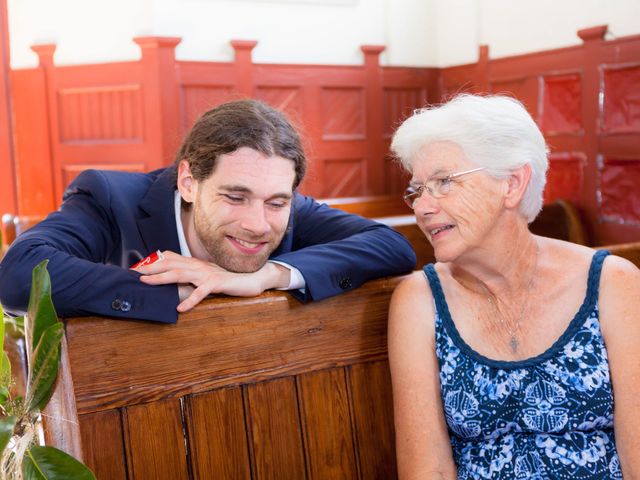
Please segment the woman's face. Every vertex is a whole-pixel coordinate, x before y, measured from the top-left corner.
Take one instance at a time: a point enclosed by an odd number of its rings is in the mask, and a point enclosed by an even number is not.
[[[426,191],[414,202],[414,210],[418,225],[434,248],[436,259],[442,262],[455,261],[460,255],[481,244],[488,236],[503,208],[503,200],[507,182],[490,177],[485,171],[478,171],[451,179],[449,192],[441,198],[435,198]],[[449,175],[477,168],[475,164],[471,163],[458,145],[449,141],[436,141],[423,146],[414,158],[412,184],[419,185],[432,178],[444,179]]]

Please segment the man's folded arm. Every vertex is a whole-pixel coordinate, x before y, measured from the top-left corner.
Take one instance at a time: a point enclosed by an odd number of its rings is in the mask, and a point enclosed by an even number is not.
[[[308,197],[297,196],[294,204],[293,251],[277,255],[273,259],[295,267],[301,272],[305,280],[305,293],[294,291],[290,292],[303,301],[318,300],[353,289],[374,278],[405,273],[413,269],[416,262],[416,258],[409,242],[398,232],[382,224],[320,204]]]
[[[173,324],[177,319],[178,290],[176,285],[148,286],[139,281],[139,274],[117,265],[104,264],[115,244],[115,232],[106,212],[89,196],[78,194],[67,198],[60,211],[52,214],[43,222],[24,233],[17,239],[8,251],[0,266],[0,302],[9,313],[18,315],[24,312],[28,304],[32,269],[43,260],[49,259],[47,268],[51,278],[53,302],[58,314],[65,317],[90,314],[114,317],[150,320]]]

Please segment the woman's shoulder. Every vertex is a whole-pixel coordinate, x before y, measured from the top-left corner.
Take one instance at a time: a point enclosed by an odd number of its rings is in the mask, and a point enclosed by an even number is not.
[[[600,301],[619,300],[624,301],[627,299],[640,299],[640,269],[627,259],[613,255],[609,255],[604,261],[602,270],[600,286]]]
[[[563,269],[567,266],[571,266],[586,265],[590,266],[598,250],[591,247],[580,245],[565,241],[542,237],[538,237],[540,242],[546,246],[549,253],[550,258],[559,269]],[[613,255],[609,255],[604,259],[602,271],[602,278],[617,283],[620,279],[629,275],[633,278],[636,275],[640,274],[640,270],[631,262],[621,257]]]
[[[393,293],[389,310],[389,343],[399,342],[406,345],[415,341],[420,342],[423,347],[433,345],[434,341],[435,317],[435,310],[434,301],[430,286],[423,270],[418,270],[409,275],[400,282]]]
[[[576,261],[590,263],[596,250],[590,247],[562,240],[545,237],[537,237],[539,243],[542,247],[546,247],[547,250],[554,259],[560,263],[576,264]]]
[[[424,270],[417,270],[405,277],[394,290],[393,297],[396,300],[418,300],[425,295],[431,299],[431,291]]]
[[[391,301],[390,313],[395,316],[408,317],[415,317],[412,313],[419,311],[430,316],[434,313],[433,296],[429,283],[423,270],[417,270],[407,276],[399,283],[394,292]]]

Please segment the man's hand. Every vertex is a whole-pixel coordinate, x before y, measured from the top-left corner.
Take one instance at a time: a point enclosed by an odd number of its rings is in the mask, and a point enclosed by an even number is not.
[[[170,251],[163,251],[164,259],[135,269],[143,275],[139,279],[148,285],[178,284],[181,303],[177,307],[178,312],[185,312],[191,309],[199,303],[208,295],[212,293],[221,293],[234,296],[256,296],[268,289],[288,287],[290,279],[290,270],[278,264],[268,262],[256,272],[248,273],[236,273],[225,270],[217,265],[194,258],[185,257]]]

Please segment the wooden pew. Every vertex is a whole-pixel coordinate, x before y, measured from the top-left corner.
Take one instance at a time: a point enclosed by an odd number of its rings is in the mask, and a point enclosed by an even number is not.
[[[435,261],[432,247],[417,225],[413,213],[404,203],[400,195],[390,195],[386,196],[361,197],[322,200],[333,207],[364,216],[385,224],[399,231],[409,240],[416,254],[417,259],[416,267],[420,268],[424,265]],[[530,226],[532,232],[539,235],[560,239],[583,245],[588,245],[588,238],[578,211],[571,203],[563,200],[559,200],[545,206],[538,216]]]
[[[0,233],[0,260],[4,253],[15,239],[19,235],[44,219],[44,216],[21,216],[10,214],[2,214]]]
[[[224,297],[207,300],[190,313],[181,315],[176,326],[101,318],[70,319],[65,322],[66,338],[61,376],[55,394],[43,417],[47,442],[82,457],[100,479],[185,479],[189,478],[250,479],[396,479],[392,399],[386,349],[387,310],[390,296],[401,277],[374,280],[356,290],[320,302],[303,305],[282,292],[270,292],[251,299]]]
[[[222,297],[207,300],[191,312],[181,316],[177,325],[98,318],[69,319],[65,323],[66,336],[61,373],[55,393],[43,417],[46,441],[82,458],[96,473],[98,479],[130,479],[243,478],[396,479],[391,387],[386,354],[386,333],[388,301],[401,276],[373,281],[352,292],[304,306],[282,292],[269,292],[253,299]],[[640,242],[603,247],[640,264]]]
[[[625,258],[635,264],[640,269],[640,242],[632,242],[630,243],[619,244],[597,247],[598,249],[602,249],[609,250],[613,254]]]
[[[331,207],[340,209],[350,213],[356,214],[367,218],[388,217],[403,215],[413,215],[412,211],[406,204],[400,194],[384,195],[325,199],[317,200],[321,203],[325,203]]]

